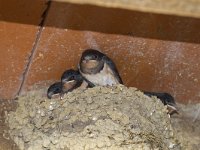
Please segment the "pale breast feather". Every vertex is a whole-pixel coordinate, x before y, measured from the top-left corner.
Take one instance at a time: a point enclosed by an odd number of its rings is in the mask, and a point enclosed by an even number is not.
[[[96,85],[99,85],[104,86],[109,85],[111,86],[115,84],[119,84],[119,82],[114,75],[112,71],[106,63],[105,62],[104,67],[99,73],[95,74],[86,74],[82,73],[82,74],[85,78],[91,82]]]

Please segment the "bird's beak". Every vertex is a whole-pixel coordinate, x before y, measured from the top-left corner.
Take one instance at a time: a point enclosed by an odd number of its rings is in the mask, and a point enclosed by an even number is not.
[[[175,114],[179,114],[179,113],[176,107],[171,105],[166,104],[168,105],[167,106],[168,114],[172,115]]]
[[[64,92],[60,93],[60,99],[62,100],[64,97],[64,93],[62,93]]]
[[[50,100],[52,98],[53,92],[48,92],[47,96]]]
[[[54,99],[59,97],[59,94],[55,94],[52,92],[51,92],[47,94],[47,97],[50,99]]]
[[[89,69],[97,67],[97,65],[100,63],[96,60],[83,60],[82,63],[83,61],[82,66],[84,68],[88,68]]]

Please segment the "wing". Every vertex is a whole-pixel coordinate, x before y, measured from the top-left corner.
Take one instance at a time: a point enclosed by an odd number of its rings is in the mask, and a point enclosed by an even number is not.
[[[156,92],[151,92],[143,91],[144,94],[150,97],[153,96],[154,96],[160,99],[164,105],[176,105],[174,98],[169,94],[168,93]]]
[[[103,58],[104,62],[108,65],[113,72],[114,75],[117,79],[120,84],[123,84],[123,82],[120,76],[115,64],[109,57],[105,56]]]

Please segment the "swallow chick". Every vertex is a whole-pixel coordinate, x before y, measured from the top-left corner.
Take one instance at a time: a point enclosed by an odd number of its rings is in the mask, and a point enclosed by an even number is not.
[[[85,89],[89,87],[93,87],[93,84],[92,83],[88,83],[79,72],[80,71],[78,71],[71,69],[66,71],[62,74],[61,79],[61,91],[60,98],[63,99],[64,94],[72,91],[75,89],[79,88],[81,89]]]
[[[150,97],[154,96],[161,100],[162,103],[167,106],[168,114],[173,115],[175,113],[179,114],[178,113],[177,106],[173,97],[173,96],[168,93],[150,92],[144,91],[143,93],[148,96]]]
[[[102,53],[96,50],[92,49],[86,49],[82,54],[78,67],[81,74],[87,81],[95,85],[96,86],[111,86],[117,84],[123,84],[122,80],[114,63],[109,57]]]
[[[61,92],[61,82],[55,82],[54,84],[50,85],[50,86],[47,91],[47,97],[50,99],[58,96]]]

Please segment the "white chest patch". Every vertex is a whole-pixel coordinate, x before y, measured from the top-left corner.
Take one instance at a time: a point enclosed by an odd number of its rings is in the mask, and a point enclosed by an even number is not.
[[[85,74],[81,72],[81,73],[85,78],[91,82],[96,85],[104,86],[108,85],[111,86],[115,84],[119,84],[118,80],[114,77],[114,75],[112,71],[107,64],[104,64],[104,66],[103,70],[102,70],[98,73],[94,75],[95,74],[89,75],[91,74]]]

